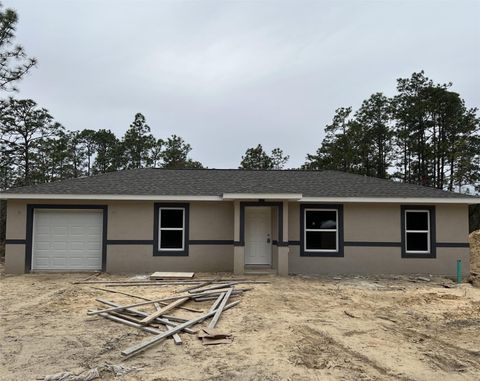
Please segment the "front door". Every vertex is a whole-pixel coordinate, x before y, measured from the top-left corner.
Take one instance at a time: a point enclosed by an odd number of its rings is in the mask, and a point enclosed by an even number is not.
[[[271,207],[245,207],[245,265],[271,265]]]

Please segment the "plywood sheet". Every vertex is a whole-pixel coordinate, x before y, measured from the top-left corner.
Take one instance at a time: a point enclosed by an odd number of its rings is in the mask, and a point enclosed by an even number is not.
[[[193,278],[195,273],[193,272],[154,272],[154,273],[150,275],[150,279],[156,279],[154,280],[163,279],[178,279]]]

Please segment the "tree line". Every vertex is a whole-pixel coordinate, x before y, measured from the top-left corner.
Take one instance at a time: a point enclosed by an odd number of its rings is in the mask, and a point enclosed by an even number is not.
[[[54,120],[47,110],[38,106],[33,100],[8,98],[0,101],[0,172],[2,180],[1,188],[6,189],[13,187],[93,175],[120,170],[147,167],[178,168],[202,168],[201,163],[190,158],[191,146],[178,136],[174,135],[164,139],[154,137],[143,115],[138,113],[123,136],[119,139],[111,130],[105,129],[96,130],[88,129],[77,131],[70,131]]]

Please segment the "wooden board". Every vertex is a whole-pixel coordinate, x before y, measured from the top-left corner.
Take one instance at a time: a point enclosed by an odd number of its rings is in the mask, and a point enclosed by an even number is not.
[[[154,272],[154,273],[150,275],[150,279],[180,279],[193,278],[195,273],[193,272]]]

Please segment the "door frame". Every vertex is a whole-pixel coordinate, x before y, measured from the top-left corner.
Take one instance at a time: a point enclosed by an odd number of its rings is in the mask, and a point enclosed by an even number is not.
[[[275,207],[277,210],[277,219],[276,223],[277,233],[277,240],[272,240],[272,245],[281,246],[288,246],[288,242],[284,242],[283,237],[283,202],[277,202],[258,200],[260,201],[254,202],[250,201],[246,202],[240,202],[240,233],[239,242],[234,242],[234,246],[241,246],[245,247],[245,208],[248,207],[266,207],[264,206]],[[272,262],[271,266],[273,266],[273,257],[271,262]],[[272,236],[273,234],[273,229],[272,230]],[[272,253],[273,256],[273,250]]]
[[[92,209],[99,209],[103,211],[102,226],[102,264],[101,271],[105,272],[106,270],[107,237],[108,213],[108,205],[82,204],[67,204],[63,205],[55,204],[27,204],[26,233],[25,273],[31,272],[32,270],[33,233],[34,217],[34,213],[35,209],[75,209],[79,210]]]
[[[268,254],[268,263],[264,263],[256,264],[247,263],[247,250],[246,241],[245,244],[245,254],[244,265],[246,266],[250,266],[254,267],[257,266],[261,267],[268,266],[273,266],[273,245],[274,241],[272,238],[273,234],[272,223],[272,207],[268,206],[258,206],[260,207],[267,208],[269,213],[269,219],[270,243],[270,251]]]

